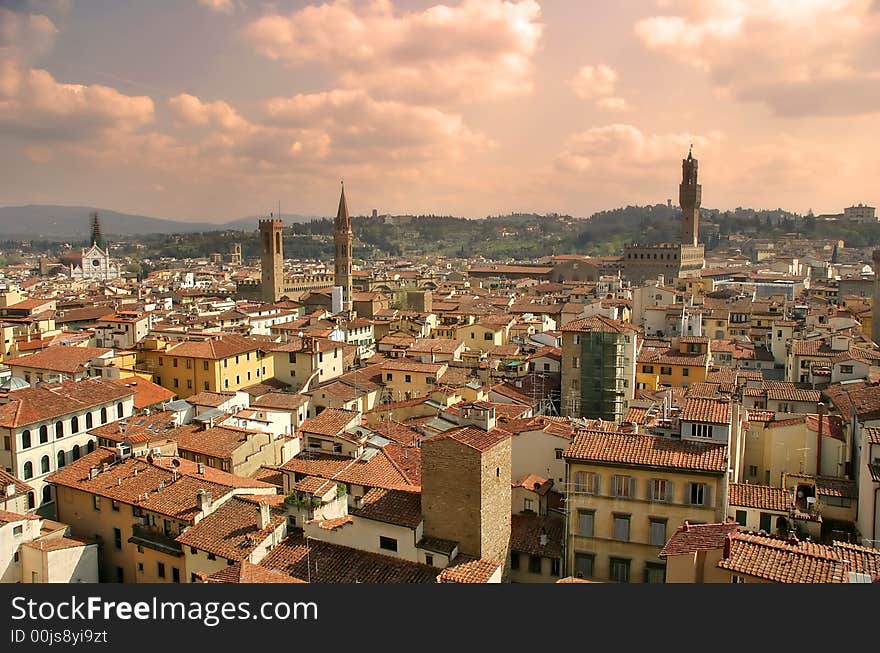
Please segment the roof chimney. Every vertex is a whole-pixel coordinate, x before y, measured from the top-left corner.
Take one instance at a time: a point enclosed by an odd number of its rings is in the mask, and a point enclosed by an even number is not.
[[[89,469],[89,475],[88,477],[90,480],[96,478],[99,473],[99,468],[95,466],[94,466]]]
[[[199,489],[197,493],[196,501],[198,509],[203,512],[207,512],[211,509],[213,498],[212,493],[203,489]]]
[[[11,497],[15,495],[16,491],[16,486],[14,483],[10,483],[6,486],[5,490],[6,494],[4,495],[7,497]]]
[[[260,502],[259,505],[258,528],[261,530],[265,529],[269,526],[270,520],[270,512],[268,503]]]
[[[198,463],[197,466],[197,473],[200,475],[204,475],[205,471],[205,464],[203,463]]]

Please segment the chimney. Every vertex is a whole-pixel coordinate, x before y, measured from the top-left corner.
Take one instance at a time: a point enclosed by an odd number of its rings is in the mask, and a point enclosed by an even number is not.
[[[14,483],[10,483],[5,487],[6,493],[5,497],[11,497],[15,495],[16,491],[16,486]]]
[[[268,527],[270,522],[270,512],[268,503],[260,502],[259,506],[258,527],[260,531]]]
[[[203,463],[198,463],[197,466],[197,473],[200,475],[204,475],[205,471],[205,464]]]
[[[203,489],[199,489],[197,493],[196,502],[199,510],[206,513],[210,511],[212,504],[213,497],[211,492],[209,492]]]
[[[99,473],[99,468],[95,466],[94,466],[89,469],[89,480],[93,479],[97,477]]]

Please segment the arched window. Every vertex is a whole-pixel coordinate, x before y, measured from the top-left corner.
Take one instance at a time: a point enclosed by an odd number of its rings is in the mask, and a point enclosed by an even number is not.
[[[48,425],[41,425],[39,431],[40,444],[48,442]]]
[[[65,453],[62,449],[57,454],[57,468],[61,468],[65,466],[66,462]]]
[[[55,425],[55,435],[56,439],[63,437],[63,424],[61,421],[57,421]]]
[[[95,449],[95,442],[94,440],[90,440],[87,444],[87,452],[92,453]]]
[[[116,410],[118,419],[123,417],[123,405],[120,401],[117,405]]]
[[[79,421],[77,416],[75,416],[71,418],[71,433],[76,434],[79,430]]]
[[[50,466],[50,460],[48,455],[44,455],[41,459],[41,474],[45,474],[49,472]]]
[[[23,467],[23,477],[25,480],[29,479],[33,477],[33,465],[31,461],[26,461]]]
[[[79,445],[74,445],[71,452],[72,456],[72,460],[78,460],[80,457],[80,449]]]
[[[85,417],[86,429],[90,429],[93,428],[93,417],[91,412],[87,412]]]
[[[35,495],[33,491],[32,491],[28,493],[27,498],[28,509],[30,510],[35,508]]]
[[[42,503],[44,504],[52,502],[52,493],[50,485],[45,485],[42,491]]]
[[[22,439],[22,449],[26,449],[31,447],[31,435],[30,430],[24,430],[21,435]]]
[[[100,412],[101,422],[102,424],[106,424],[108,417],[108,415],[106,407],[102,407]]]

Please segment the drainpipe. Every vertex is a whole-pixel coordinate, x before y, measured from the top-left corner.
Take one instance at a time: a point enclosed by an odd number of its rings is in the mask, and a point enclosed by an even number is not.
[[[823,425],[824,403],[819,402],[817,407],[818,409],[818,429],[817,446],[816,477],[821,476],[821,463],[822,449]]]

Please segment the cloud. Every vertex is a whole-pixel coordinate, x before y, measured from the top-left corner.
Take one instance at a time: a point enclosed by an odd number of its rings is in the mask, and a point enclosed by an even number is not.
[[[647,17],[635,24],[635,33],[644,46],[680,62],[705,70],[720,93],[736,100],[762,102],[778,114],[787,116],[859,114],[880,110],[880,12],[872,0],[680,0],[666,5],[678,8],[675,14]]]
[[[576,96],[582,99],[591,99],[613,95],[618,77],[617,73],[606,64],[582,66],[570,82],[571,87]]]
[[[605,97],[597,99],[595,104],[597,108],[608,111],[617,111],[621,112],[630,110],[629,105],[625,99],[621,97]]]
[[[242,0],[197,0],[198,4],[218,13],[232,14],[239,10],[244,8],[244,4]]]
[[[664,176],[687,151],[692,143],[698,151],[707,150],[714,141],[720,140],[721,135],[716,133],[706,136],[695,135],[684,133],[646,134],[633,125],[616,123],[589,129],[569,136],[556,160],[556,166],[561,171],[579,173],[588,171],[593,179],[609,179],[625,182],[637,177],[654,175],[661,171]]]
[[[100,85],[60,84],[48,71],[37,69],[23,69],[13,61],[0,62],[0,131],[10,133],[18,137],[36,137],[46,140],[73,140],[86,139],[105,131],[132,132],[154,121],[154,105],[150,97],[125,95],[112,88]]]
[[[39,14],[20,14],[5,8],[0,8],[0,62],[17,61],[21,62],[32,61],[45,55],[52,49],[58,29],[49,17]]]
[[[390,0],[374,0],[362,3],[335,0],[321,5],[309,5],[289,15],[269,14],[253,21],[244,29],[244,38],[263,56],[297,67],[316,65],[326,67],[341,87],[365,90],[378,99],[404,100],[410,103],[456,104],[497,100],[528,94],[534,89],[532,56],[538,47],[543,27],[540,21],[540,6],[533,0],[465,0],[456,6],[436,5],[422,11],[396,12]]]

